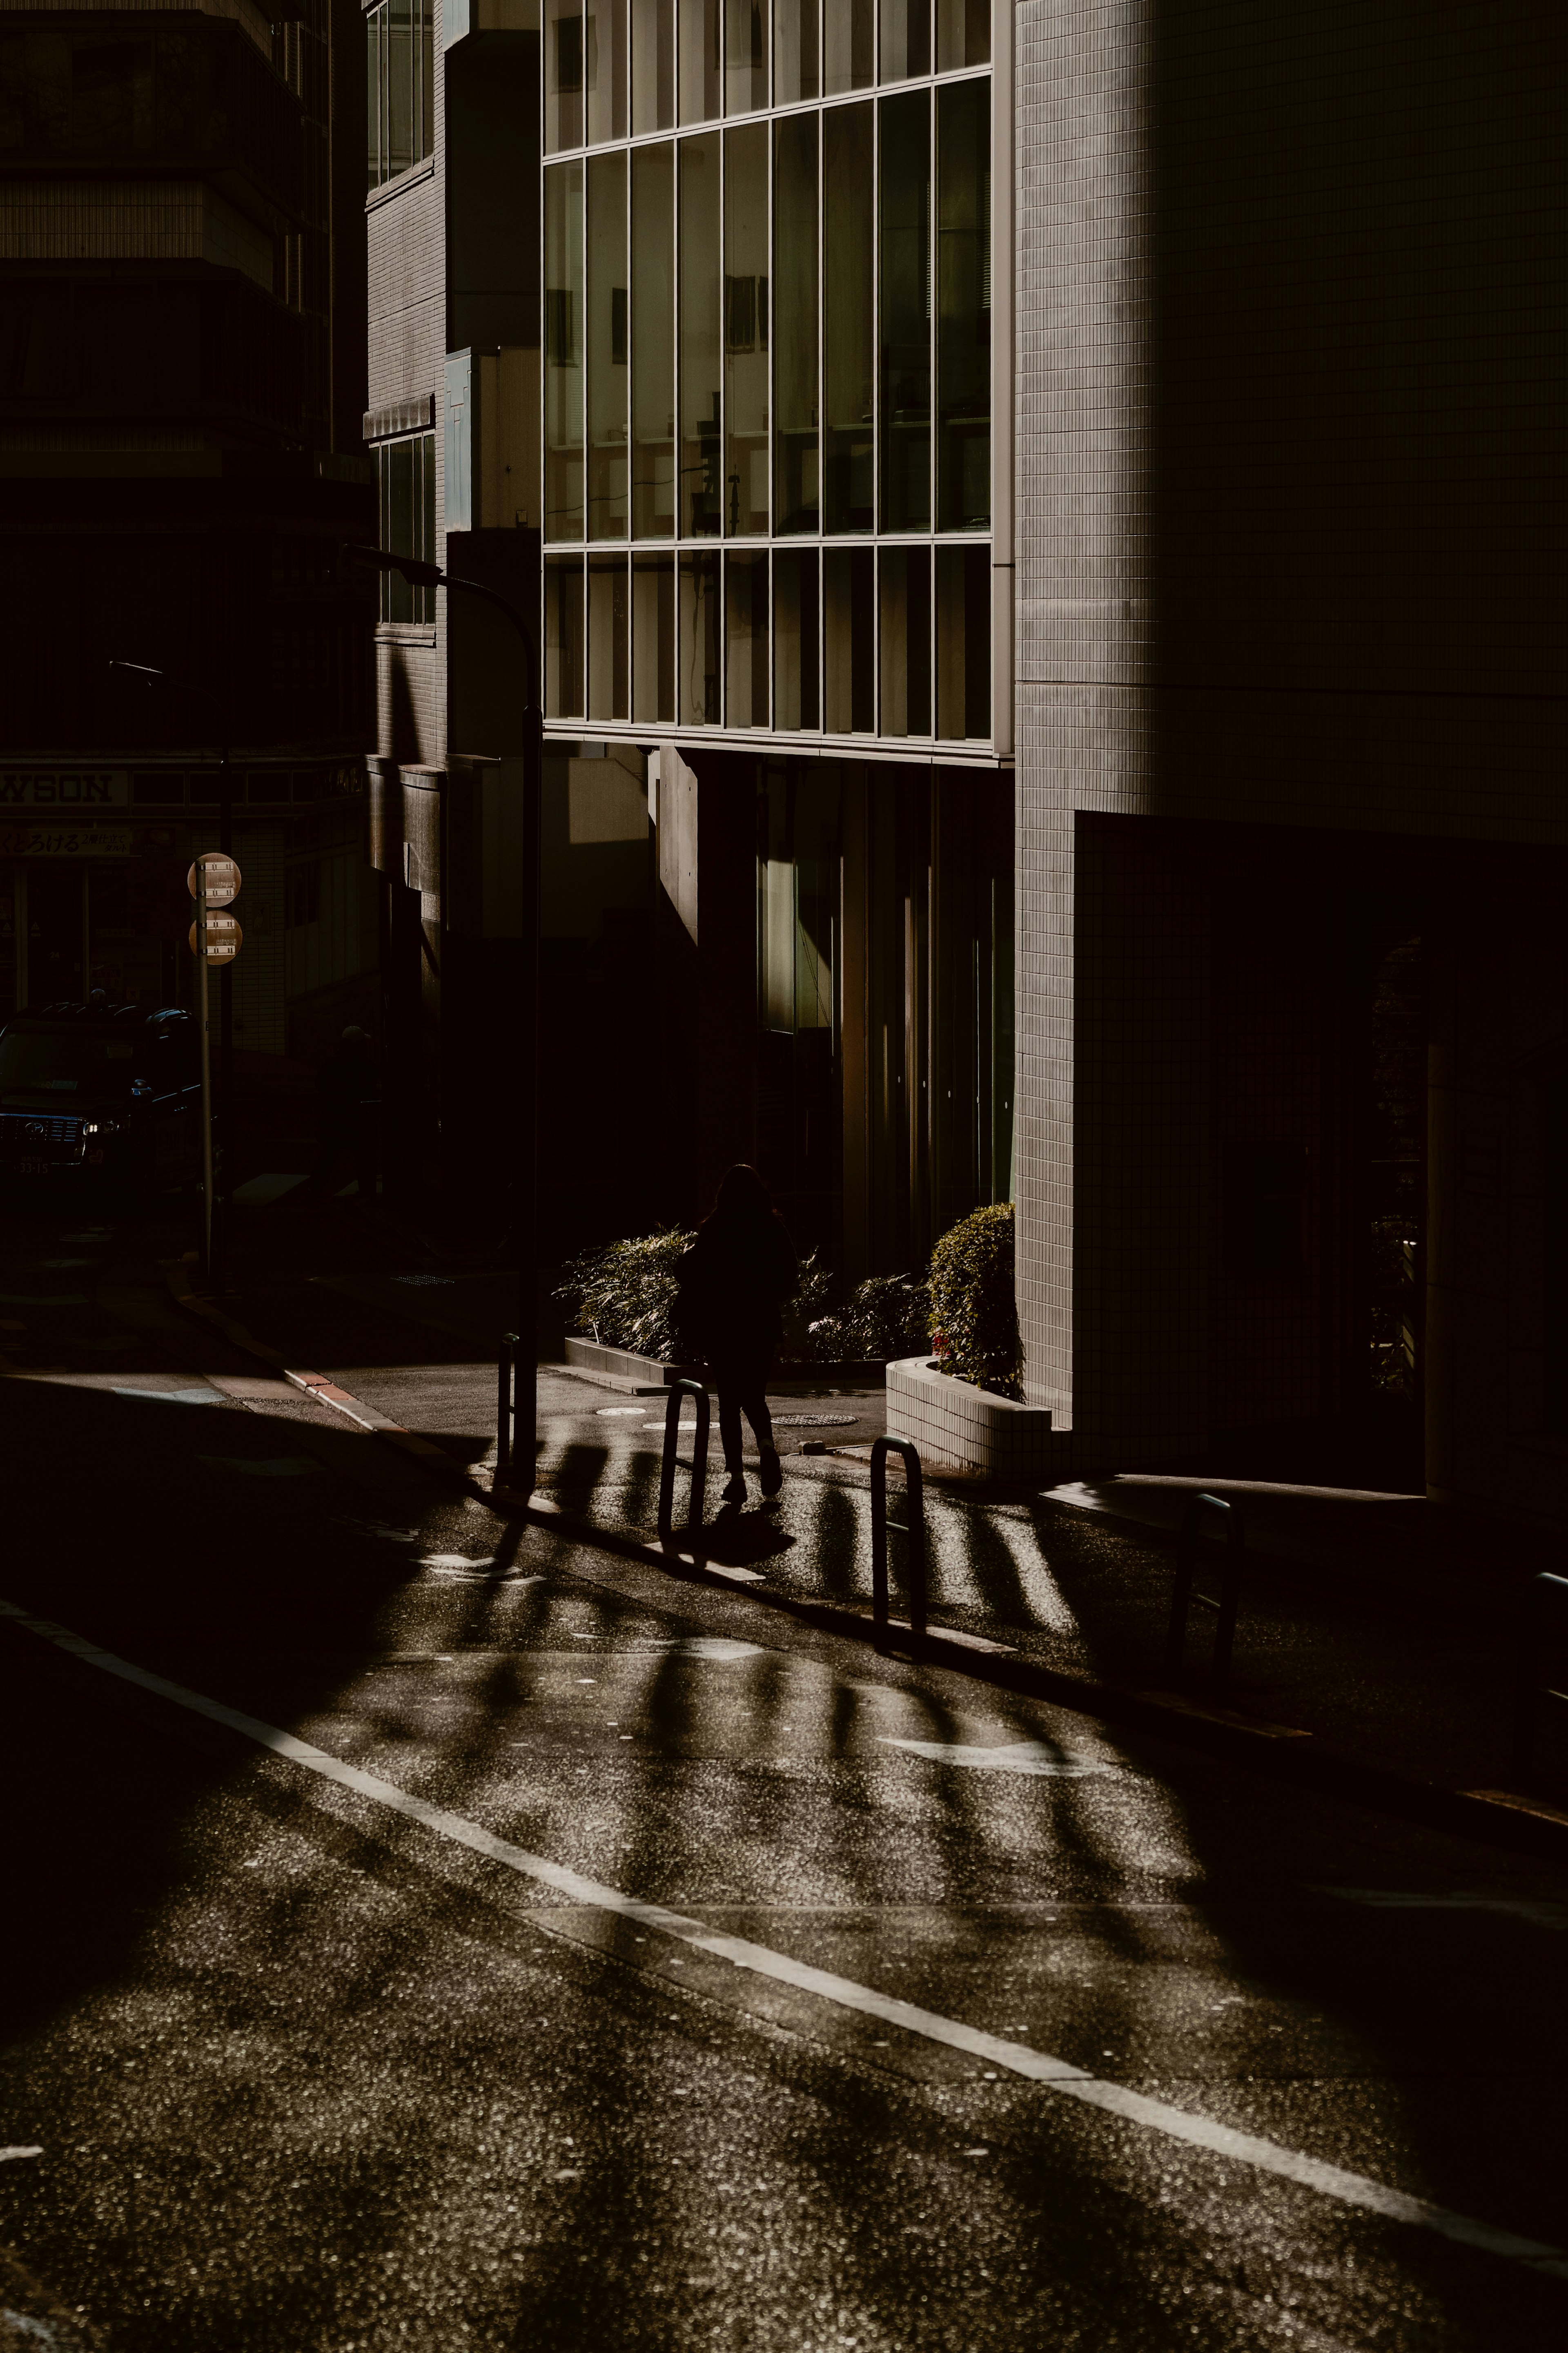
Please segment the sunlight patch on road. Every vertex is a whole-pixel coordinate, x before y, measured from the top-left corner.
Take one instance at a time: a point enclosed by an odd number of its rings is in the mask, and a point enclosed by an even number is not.
[[[1040,1777],[1078,1778],[1116,1770],[1106,1761],[1073,1757],[1043,1743],[1029,1741],[991,1746],[916,1740],[879,1735],[879,1743],[940,1764]]]

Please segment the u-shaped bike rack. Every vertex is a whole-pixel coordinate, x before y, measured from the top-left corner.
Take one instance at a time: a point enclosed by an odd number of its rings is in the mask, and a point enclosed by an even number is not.
[[[1526,1785],[1532,1776],[1535,1725],[1538,1704],[1543,1699],[1568,1705],[1568,1692],[1553,1688],[1551,1683],[1537,1680],[1537,1660],[1541,1639],[1541,1621],[1545,1606],[1554,1592],[1568,1596],[1568,1578],[1542,1570],[1532,1578],[1526,1593],[1521,1624],[1516,1689],[1513,1775],[1516,1785]]]
[[[498,1351],[497,1453],[494,1484],[498,1489],[509,1485],[514,1441],[515,1392],[515,1353],[520,1344],[520,1335],[509,1333],[502,1335]]]
[[[889,1625],[889,1575],[887,1538],[889,1531],[905,1534],[909,1540],[908,1572],[909,1620],[911,1635],[917,1641],[925,1637],[927,1621],[927,1558],[921,1467],[918,1451],[910,1440],[882,1436],[874,1442],[871,1452],[871,1501],[873,1618],[879,1641],[887,1635]],[[907,1521],[902,1524],[887,1519],[887,1458],[889,1451],[897,1451],[902,1457],[905,1470]]]
[[[675,1476],[678,1466],[689,1469],[691,1474],[688,1532],[701,1528],[705,1504],[710,1406],[706,1389],[700,1384],[681,1377],[670,1385],[667,1407],[658,1515],[658,1540],[662,1546],[674,1543],[673,1514]],[[686,1396],[696,1400],[697,1423],[692,1457],[689,1462],[677,1454],[681,1402]]]
[[[1189,1606],[1195,1604],[1218,1617],[1210,1672],[1210,1696],[1221,1702],[1227,1691],[1246,1543],[1239,1512],[1223,1498],[1205,1493],[1194,1495],[1183,1518],[1166,1647],[1165,1673],[1175,1683],[1182,1672]],[[1206,1509],[1223,1514],[1226,1543],[1226,1568],[1218,1600],[1193,1590],[1202,1517]]]

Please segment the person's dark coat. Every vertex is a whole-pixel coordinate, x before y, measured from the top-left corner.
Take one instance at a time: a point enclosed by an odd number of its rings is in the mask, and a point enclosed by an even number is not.
[[[783,1335],[782,1308],[795,1290],[798,1277],[797,1261],[789,1235],[758,1186],[758,1198],[723,1199],[703,1224],[678,1269],[677,1329],[684,1356],[717,1364],[770,1357]]]

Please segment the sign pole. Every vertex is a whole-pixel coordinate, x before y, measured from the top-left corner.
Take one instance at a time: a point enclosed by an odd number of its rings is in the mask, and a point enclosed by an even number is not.
[[[214,1167],[212,1079],[209,1032],[209,982],[207,947],[207,878],[205,861],[199,857],[195,863],[196,938],[203,1147],[201,1271],[205,1287],[210,1287],[213,1276]]]

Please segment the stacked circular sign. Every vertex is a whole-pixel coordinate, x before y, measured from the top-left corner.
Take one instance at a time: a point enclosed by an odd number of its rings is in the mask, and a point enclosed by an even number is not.
[[[189,870],[186,883],[193,898],[198,897],[198,867],[202,870],[206,906],[206,959],[210,965],[231,961],[242,944],[243,934],[237,918],[223,912],[237,894],[242,883],[239,869],[233,859],[220,850],[202,853]],[[200,953],[200,917],[190,926],[189,944],[193,954]]]

